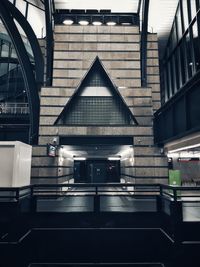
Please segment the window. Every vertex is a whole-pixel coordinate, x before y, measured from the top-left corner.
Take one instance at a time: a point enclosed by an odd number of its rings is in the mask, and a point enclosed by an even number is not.
[[[188,21],[189,21],[188,14],[187,0],[182,0],[182,4],[183,16],[184,27],[184,31],[186,31],[186,29],[187,29],[189,24]]]
[[[200,42],[198,34],[197,22],[196,20],[192,27],[193,37],[193,41],[194,53],[195,61],[196,69],[199,70],[200,68]]]

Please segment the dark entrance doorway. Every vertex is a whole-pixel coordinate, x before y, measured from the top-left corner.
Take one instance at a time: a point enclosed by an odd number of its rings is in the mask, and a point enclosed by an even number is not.
[[[74,164],[74,178],[76,183],[80,182],[89,183],[105,183],[120,182],[120,161],[110,161],[102,159],[89,159],[85,161],[75,161]]]

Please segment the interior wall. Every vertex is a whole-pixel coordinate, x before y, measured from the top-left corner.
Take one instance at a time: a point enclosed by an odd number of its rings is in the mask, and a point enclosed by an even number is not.
[[[130,147],[130,148],[126,150],[121,153],[121,162],[120,160],[121,166],[121,177],[122,181],[125,180],[127,182],[133,182],[135,181],[134,177],[135,177],[134,158],[134,151],[133,147]]]
[[[73,179],[73,171],[74,163],[73,156],[61,147],[59,150],[58,155],[59,155],[58,160],[58,177],[60,177],[60,181],[58,182],[63,183],[67,182],[72,179]]]

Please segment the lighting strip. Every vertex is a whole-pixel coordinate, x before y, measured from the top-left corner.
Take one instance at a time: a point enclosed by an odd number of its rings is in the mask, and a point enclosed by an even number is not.
[[[173,150],[168,151],[169,154],[181,151],[193,148],[200,147],[200,144],[197,144],[193,145],[180,148]]]

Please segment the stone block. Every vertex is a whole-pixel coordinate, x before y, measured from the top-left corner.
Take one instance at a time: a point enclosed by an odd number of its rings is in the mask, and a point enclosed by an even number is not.
[[[159,66],[159,62],[158,58],[147,58],[147,66]]]
[[[140,87],[141,85],[141,79],[125,79],[127,78],[121,79],[117,78],[112,80],[114,81],[114,82],[117,87]]]
[[[150,75],[154,74],[155,75],[159,75],[159,67],[158,66],[154,66],[154,68],[152,65],[151,67],[147,67],[147,75],[149,75],[150,73]]]
[[[32,156],[46,156],[47,152],[46,147],[46,145],[42,146],[33,146],[32,149]]]
[[[58,96],[67,97],[71,97],[75,90],[76,89],[61,88],[57,87],[59,88],[50,88],[45,87],[41,88],[41,95],[42,97],[51,96]]]
[[[130,108],[134,115],[139,116],[151,116],[153,113],[152,107],[132,107]]]
[[[158,39],[157,34],[148,34],[147,38],[148,42],[154,41],[154,42],[158,41]]]
[[[40,109],[40,115],[53,115],[58,116],[61,112],[63,109],[62,105],[61,107],[55,107],[41,106]]]
[[[153,83],[160,83],[160,76],[158,75],[147,75],[147,83],[150,83],[148,84]]]
[[[61,86],[66,87],[75,87],[75,88],[79,85],[80,81],[80,78],[74,79],[66,79],[54,78],[53,81],[53,86],[57,86],[57,87]]]
[[[145,117],[135,116],[136,119],[139,125],[145,125],[152,126],[153,124],[153,118],[151,117]]]
[[[147,58],[157,58],[158,60],[159,55],[158,54],[158,50],[147,50]]]
[[[147,45],[147,49],[158,50],[158,42],[156,41],[152,42],[148,42]]]
[[[58,157],[33,157],[32,160],[32,166],[37,167],[53,166],[57,166],[58,164]]]
[[[45,106],[43,105],[49,106],[47,105],[52,106],[65,106],[69,100],[69,98],[63,97],[42,97],[40,103],[41,101],[41,105],[42,105]]]
[[[135,147],[134,150],[134,155],[137,156],[161,156],[160,149],[156,147]]]
[[[50,117],[44,116],[46,117],[40,116],[40,125],[54,125],[55,122],[57,118],[57,116],[53,117],[52,116]]]

